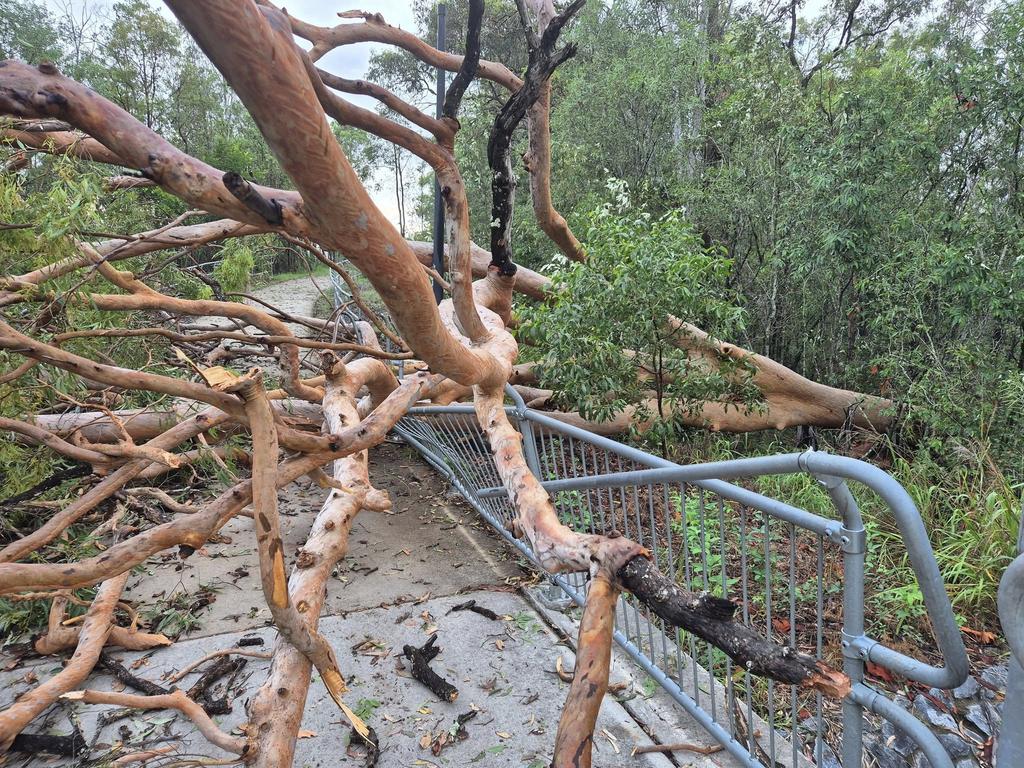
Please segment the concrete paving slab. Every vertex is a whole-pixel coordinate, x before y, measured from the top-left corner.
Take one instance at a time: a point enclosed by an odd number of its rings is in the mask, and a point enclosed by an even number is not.
[[[429,595],[448,595],[505,581],[523,575],[516,556],[463,501],[449,496],[447,483],[407,446],[386,443],[371,451],[370,476],[375,486],[390,493],[394,506],[391,514],[361,512],[350,535],[350,552],[329,583],[324,615],[342,614]],[[180,637],[193,638],[267,626],[271,618],[261,591],[255,550],[253,524],[249,518],[235,518],[221,531],[226,540],[208,545],[182,562],[174,551],[152,558],[133,576],[125,593],[128,599],[155,606],[168,617],[168,633],[182,627],[166,603],[174,596],[185,621],[196,621]],[[279,493],[282,533],[289,564],[304,541],[327,492],[303,479]]]
[[[363,712],[380,737],[380,768],[463,765],[547,767],[559,715],[569,686],[553,672],[559,654],[570,670],[574,657],[527,602],[516,593],[477,590],[464,596],[435,597],[417,605],[401,605],[324,618],[320,628],[333,643],[349,680],[348,704]],[[111,753],[111,746],[126,742],[120,753],[172,743],[180,755],[224,756],[201,738],[179,714],[165,711],[141,713],[101,728],[97,718],[115,708],[63,703],[34,724],[33,732],[70,732],[69,713],[75,713],[88,740],[94,744],[93,758]],[[297,743],[295,768],[324,768],[336,765],[361,765],[361,758],[346,754],[348,729],[315,675],[302,727],[309,735]],[[623,707],[609,697],[603,705],[598,722],[594,764],[599,768],[627,765],[667,768],[672,764],[661,755],[628,756],[635,743],[651,743],[638,724]],[[126,665],[145,658],[136,674],[155,681],[211,650],[232,646],[243,633],[236,632],[184,641],[151,654],[117,653]],[[405,643],[420,645],[436,630],[443,652],[432,666],[461,690],[455,703],[441,702],[407,672],[405,663],[396,657]],[[252,659],[233,691],[233,713],[215,718],[227,731],[244,723],[246,703],[263,681],[270,662]],[[428,740],[449,729],[457,715],[473,710],[478,713],[467,725],[468,739],[447,746],[435,757]],[[495,621],[468,611],[449,613],[451,606],[472,598],[503,617]],[[4,707],[26,686],[13,685],[13,673],[6,673],[0,703]],[[88,686],[108,690],[115,682],[105,675],[93,674]],[[42,758],[11,755],[8,765],[29,765]],[[270,648],[276,631],[264,628],[258,632]],[[179,683],[183,687],[192,684],[201,672],[195,672]]]

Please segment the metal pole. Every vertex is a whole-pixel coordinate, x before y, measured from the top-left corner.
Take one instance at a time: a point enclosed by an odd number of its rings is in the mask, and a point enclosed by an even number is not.
[[[1000,620],[1011,652],[1009,666],[1007,689],[1002,712],[1002,724],[999,731],[996,764],[999,768],[1008,768],[1024,764],[1024,665],[1024,584],[1024,522],[1022,522],[1018,536],[1018,551],[1022,553],[1012,562],[1003,575],[998,592],[998,605]]]
[[[440,187],[435,174],[433,222],[433,268],[440,275],[445,275],[444,258],[444,212],[442,203]],[[439,4],[437,12],[437,49],[442,52],[446,50],[446,4]],[[437,71],[436,92],[436,116],[439,120],[442,116],[446,84],[445,70],[439,67]],[[443,298],[443,290],[441,284],[435,279],[433,283],[433,289],[436,302],[440,303]]]

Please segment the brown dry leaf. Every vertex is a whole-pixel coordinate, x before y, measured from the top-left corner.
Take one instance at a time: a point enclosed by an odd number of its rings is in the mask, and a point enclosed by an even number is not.
[[[890,683],[894,681],[894,676],[888,669],[872,662],[868,661],[866,664],[866,671],[869,676],[876,678],[885,682]]]
[[[499,738],[503,739],[507,739],[512,737],[512,734],[508,732],[502,731],[497,731],[496,734]]]
[[[564,669],[562,657],[558,656],[556,660],[556,673],[561,680],[568,683],[572,682],[574,673]]]
[[[415,600],[413,604],[416,605],[420,604],[430,599],[431,595],[430,590]]]
[[[297,737],[300,739],[311,738],[317,736],[317,732],[310,730],[299,730]]]
[[[998,637],[992,632],[985,630],[976,630],[966,627],[962,627],[961,630],[966,634],[974,638],[983,644],[994,644]]]
[[[429,731],[420,737],[419,742],[419,746],[423,749],[429,748],[433,740],[432,735]]]
[[[499,651],[503,651],[505,646],[504,641],[499,638],[495,640],[495,646]]]

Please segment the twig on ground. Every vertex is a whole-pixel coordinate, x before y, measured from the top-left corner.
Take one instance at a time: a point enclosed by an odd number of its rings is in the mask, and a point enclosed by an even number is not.
[[[438,637],[435,632],[420,649],[410,645],[403,645],[403,655],[412,662],[412,677],[424,685],[443,701],[454,702],[458,696],[458,689],[446,681],[428,665],[442,650],[434,645]]]
[[[471,611],[492,620],[497,620],[501,617],[492,610],[482,606],[478,606],[475,599],[453,606],[447,613],[462,611]]]
[[[272,658],[271,652],[254,651],[247,648],[237,647],[233,647],[210,652],[185,667],[181,670],[165,678],[169,684],[173,684],[178,682],[191,673],[208,660],[232,654],[267,660]]]

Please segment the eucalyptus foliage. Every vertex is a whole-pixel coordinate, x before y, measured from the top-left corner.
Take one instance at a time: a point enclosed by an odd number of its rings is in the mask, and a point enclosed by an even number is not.
[[[665,319],[674,314],[699,323],[717,333],[734,334],[741,328],[741,312],[732,301],[724,284],[731,266],[721,249],[706,246],[682,214],[675,211],[658,216],[630,206],[624,185],[613,181],[609,185],[617,194],[617,203],[602,206],[589,217],[584,239],[588,245],[588,263],[565,265],[553,273],[553,299],[532,311],[520,335],[540,352],[540,383],[556,390],[562,403],[592,420],[608,420],[634,404],[638,421],[655,421],[649,437],[661,439],[678,436],[680,414],[699,411],[705,401],[721,401],[738,408],[751,405],[757,391],[743,384],[749,374],[743,364],[725,360],[720,367],[709,366],[700,358],[693,358],[679,347],[688,345],[684,330],[674,329]],[[649,375],[638,377],[638,363]]]

